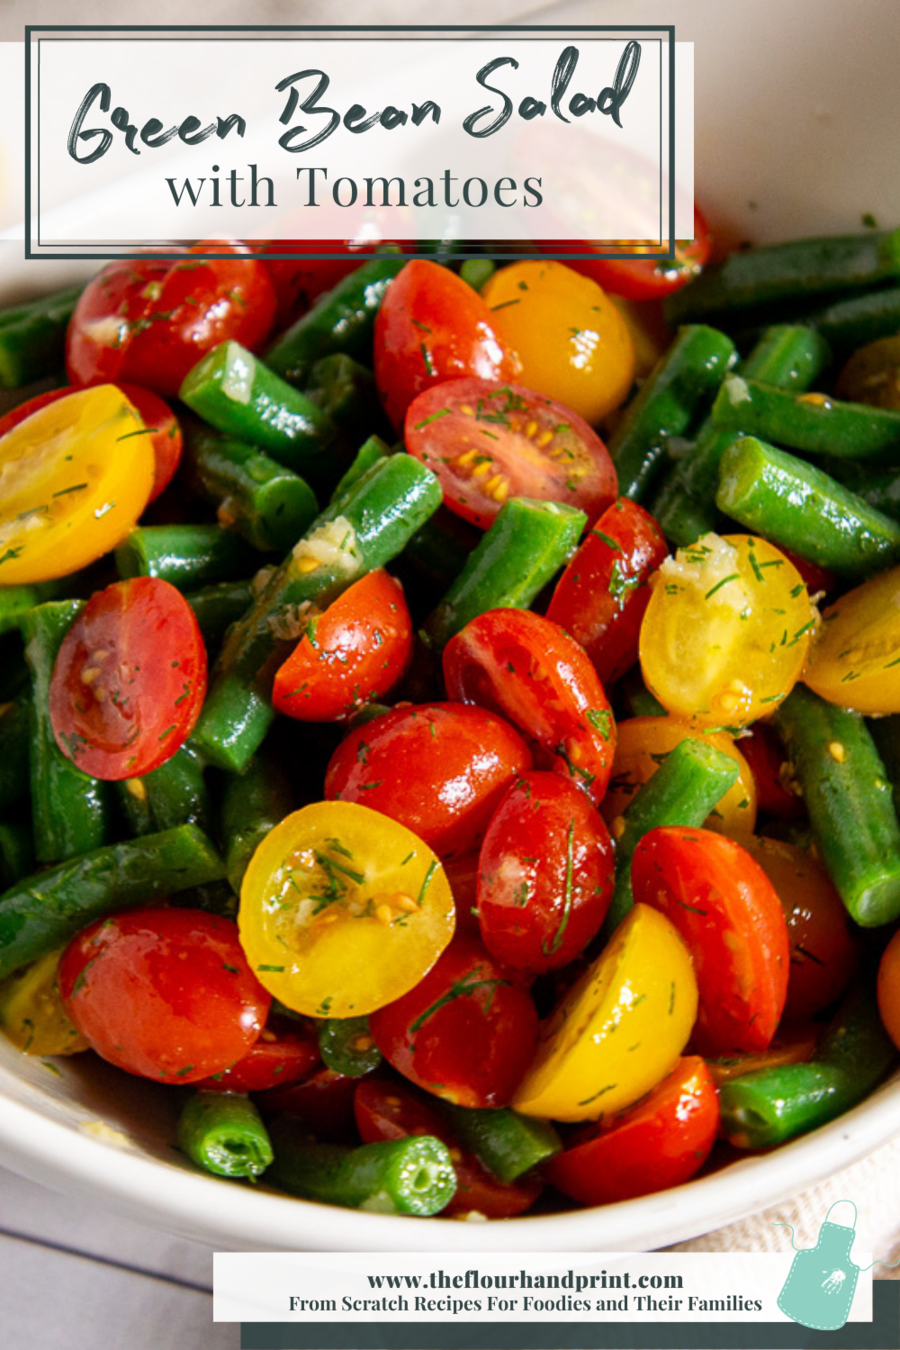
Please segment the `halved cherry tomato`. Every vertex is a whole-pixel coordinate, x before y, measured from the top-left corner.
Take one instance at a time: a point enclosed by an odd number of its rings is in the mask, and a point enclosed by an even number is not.
[[[811,648],[809,663],[803,674],[804,681],[821,697],[834,704],[868,714],[900,713],[900,624],[897,619],[900,602],[900,567],[870,577],[861,585],[843,595],[823,612],[821,625]]]
[[[649,580],[668,554],[666,543],[653,517],[639,505],[623,497],[605,511],[590,530],[558,582],[547,610],[547,617],[561,626],[584,648],[602,682],[613,682],[625,674],[637,661],[641,622],[650,600]]]
[[[25,1054],[42,1056],[74,1054],[89,1049],[88,1042],[79,1033],[64,1009],[58,985],[57,973],[61,951],[52,951],[23,968],[13,972],[0,981],[0,1027],[9,1041]]]
[[[454,927],[453,897],[439,861],[423,841],[410,830],[374,810],[348,802],[318,802],[289,815],[267,834],[253,855],[242,884],[239,920],[242,945],[259,979],[282,1004],[305,1015],[321,1017],[362,1015],[391,1001],[419,983],[451,939]]]
[[[747,1074],[811,1060],[815,1054],[821,1029],[813,1023],[807,1021],[786,1027],[783,1023],[765,1051],[748,1052],[723,1058],[707,1060],[707,1066],[713,1079],[717,1086]]]
[[[737,1050],[762,1050],[771,1042],[785,1006],[789,972],[789,939],[781,904],[769,878],[744,848],[729,838],[703,829],[664,827],[651,830],[639,842],[632,862],[632,881],[635,900],[664,914],[674,925],[691,953],[699,991],[699,1010],[692,1040],[702,1054],[720,1055]]]
[[[581,417],[566,406],[520,386],[484,379],[457,379],[438,384],[418,396],[408,409],[404,435],[408,450],[440,477],[446,505],[462,517],[486,529],[509,496],[558,501],[581,508],[593,519],[614,501],[618,483],[613,463],[602,441]]]
[[[701,740],[734,759],[739,769],[739,778],[721,798],[705,821],[705,827],[742,840],[753,833],[757,812],[756,788],[752,773],[742,754],[744,739],[736,741],[726,732],[705,732],[677,718],[669,716],[647,716],[620,720],[617,724],[617,748],[609,787],[601,805],[601,811],[609,826],[623,814],[640,788],[653,777],[675,747],[686,739]]]
[[[172,585],[157,578],[141,577],[112,584],[91,597],[64,638],[55,664],[50,687],[50,719],[60,750],[88,775],[113,781],[142,775],[168,760],[186,740],[197,720],[205,697],[207,672],[206,653],[197,620],[186,600]]]
[[[659,242],[635,242],[629,251],[636,256],[609,259],[571,259],[568,264],[575,270],[595,280],[604,290],[631,300],[640,301],[659,298],[679,289],[699,274],[709,259],[712,243],[708,227],[698,208],[694,210],[694,238],[690,240],[675,240],[674,261],[667,262],[651,257],[640,257],[641,251],[651,248],[658,254],[660,250]],[[586,253],[594,246],[589,240],[566,245],[554,245],[554,252]]]
[[[767,838],[755,838],[744,842],[746,849],[767,875],[781,902],[787,924],[790,947],[790,967],[785,1014],[792,1017],[812,1016],[827,1007],[841,996],[858,968],[860,952],[858,938],[850,922],[846,909],[825,868],[804,850],[785,842]]]
[[[578,787],[554,773],[530,772],[518,778],[500,804],[491,821],[481,850],[478,880],[478,914],[482,938],[493,957],[515,968],[541,973],[570,963],[599,931],[612,897],[614,877],[613,847],[603,819]]]
[[[717,1135],[720,1115],[717,1088],[704,1061],[694,1056],[682,1058],[668,1076],[652,1090],[646,1098],[621,1115],[609,1117],[576,1133],[563,1153],[550,1161],[545,1168],[549,1182],[569,1197],[587,1205],[612,1203],[662,1191],[685,1183],[698,1171],[710,1154]]]
[[[303,721],[332,721],[346,718],[363,704],[384,697],[402,675],[411,657],[413,628],[402,585],[384,570],[376,570],[359,579],[321,614],[309,619],[305,634],[274,677],[273,704],[277,710]]]
[[[491,712],[458,702],[400,706],[352,731],[334,752],[326,773],[325,798],[363,804],[407,826],[442,857],[471,850],[479,845],[491,816],[513,778],[533,766],[529,748],[516,730]]]
[[[374,367],[377,385],[387,416],[398,430],[402,429],[408,407],[423,390],[439,382],[471,376],[486,380],[515,380],[521,368],[518,359],[498,334],[491,312],[479,295],[451,270],[424,259],[408,262],[389,286],[376,319],[374,339]]]
[[[507,1218],[526,1212],[544,1189],[542,1180],[534,1175],[528,1175],[511,1184],[501,1183],[487,1171],[475,1156],[461,1148],[452,1130],[439,1112],[427,1102],[399,1083],[371,1077],[360,1083],[355,1096],[354,1109],[360,1136],[365,1144],[414,1136],[429,1136],[441,1139],[449,1148],[457,1178],[457,1191],[443,1213],[447,1218],[476,1212],[488,1218]]]
[[[756,722],[742,734],[738,743],[740,752],[749,766],[755,782],[758,808],[783,820],[797,819],[805,814],[805,805],[799,792],[790,791],[789,763],[782,743],[774,727],[764,722]]]
[[[26,584],[65,576],[94,561],[120,542],[137,521],[149,498],[153,483],[154,459],[142,420],[120,390],[108,384],[98,389],[74,391],[35,412],[0,438],[0,475],[4,487],[0,499],[0,585]]]
[[[289,1085],[307,1076],[321,1062],[317,1036],[313,1025],[283,1017],[276,1019],[270,1018],[257,1040],[247,1053],[233,1065],[197,1083],[197,1090],[244,1093],[260,1091]]]
[[[242,1058],[258,1038],[265,1023],[271,999],[248,967],[234,922],[194,909],[144,907],[118,913],[88,926],[68,945],[59,963],[59,987],[67,1013],[94,1050],[106,1060],[134,1074],[180,1084],[192,1083],[224,1070]]]
[[[495,710],[507,718],[540,747],[539,765],[565,775],[582,787],[596,805],[601,799],[609,782],[616,745],[615,727],[607,698],[590,662],[581,647],[556,624],[529,611],[497,608],[475,618],[447,644],[443,659],[444,678],[450,697]]]
[[[564,1121],[582,1121],[623,1110],[639,1100],[672,1069],[684,1049],[696,1018],[697,985],[688,951],[672,924],[663,915],[643,904],[635,904],[600,955],[567,991],[543,1027],[535,1059],[515,1093],[514,1108],[528,1115]]]
[[[174,264],[147,260],[112,263],[87,285],[78,302],[67,333],[66,365],[70,381],[77,386],[124,380],[166,396],[177,395],[184,377],[206,352],[225,340],[236,340],[252,350],[262,345],[274,323],[276,304],[275,292],[264,263],[245,256],[245,246],[208,241],[191,249],[185,259]],[[233,258],[202,260],[203,251],[232,252]]]
[[[624,401],[634,381],[635,355],[630,331],[623,317],[597,284],[558,261],[518,261],[495,272],[480,292],[492,313],[498,332],[518,355],[522,365],[521,383],[566,405],[593,425]]]
[[[880,1016],[886,1030],[895,1044],[900,1050],[900,933],[896,933],[884,951],[880,962],[877,983],[877,997]]]
[[[354,1100],[361,1078],[342,1075],[326,1068],[322,1068],[306,1079],[283,1087],[273,1088],[255,1095],[255,1101],[264,1115],[270,1117],[284,1113],[296,1117],[319,1141],[358,1144],[358,1136],[354,1114]]]
[[[428,974],[405,996],[372,1014],[369,1024],[372,1037],[389,1063],[418,1086],[459,1105],[474,1107],[498,1107],[508,1104],[532,1057],[539,1023],[532,999],[516,975],[497,963],[477,940],[459,935]]]
[[[757,536],[707,534],[693,545],[679,549],[675,559],[667,559],[652,580],[652,594],[640,632],[640,660],[646,685],[669,712],[703,726],[743,726],[774,710],[787,697],[803,670],[816,615],[798,572],[777,548]]]
[[[178,423],[170,408],[159,396],[148,390],[129,384],[116,386],[125,396],[137,412],[146,430],[133,432],[135,436],[147,436],[154,453],[154,476],[149,501],[155,500],[172,479],[178,467],[182,452],[182,434]],[[67,387],[40,394],[11,410],[0,418],[0,437],[38,411],[73,393],[73,389]]]

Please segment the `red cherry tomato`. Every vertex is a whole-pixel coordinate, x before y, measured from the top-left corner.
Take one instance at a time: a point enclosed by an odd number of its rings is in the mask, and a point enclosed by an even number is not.
[[[384,570],[377,570],[360,579],[329,606],[325,613],[309,621],[306,632],[275,676],[272,701],[276,709],[302,721],[331,721],[344,719],[366,702],[383,698],[403,674],[412,653],[413,628],[402,585]]]
[[[472,1107],[500,1107],[508,1104],[533,1055],[539,1022],[532,999],[515,975],[496,963],[477,940],[457,935],[422,981],[409,994],[369,1015],[370,1032],[383,1056],[403,1075],[427,1091],[460,1105]]]
[[[358,1077],[345,1076],[323,1067],[305,1080],[257,1094],[255,1100],[263,1114],[270,1117],[285,1113],[296,1117],[317,1139],[327,1142],[358,1143],[358,1137],[353,1110],[355,1093],[362,1080]]]
[[[246,962],[234,922],[198,910],[142,906],[94,922],[77,935],[63,953],[58,970],[59,989],[69,1017],[94,1050],[106,1060],[134,1074],[178,1084],[192,1083],[224,1070],[243,1058],[262,1032],[271,1000]]]
[[[532,766],[530,751],[518,732],[492,713],[460,704],[439,703],[397,708],[357,728],[340,744],[329,763],[325,783],[325,799],[359,802],[407,826],[441,856],[470,851],[479,844],[493,812],[513,778]]]
[[[613,894],[614,853],[605,822],[581,790],[555,773],[535,772],[522,775],[510,789],[493,816],[482,845],[478,879],[478,913],[482,939],[493,957],[515,968],[541,973],[570,963],[599,931]]]
[[[765,872],[779,897],[787,924],[790,947],[790,967],[785,1016],[801,1018],[813,1016],[829,1006],[841,996],[858,968],[860,955],[859,937],[825,868],[812,855],[789,843],[761,837],[745,841],[748,852]]]
[[[803,558],[790,550],[782,547],[781,551],[797,570],[806,586],[810,596],[830,594],[835,588],[836,580],[834,573],[816,563]]]
[[[624,497],[606,510],[587,535],[558,582],[547,611],[547,617],[561,626],[584,648],[602,682],[613,682],[625,674],[638,659],[639,631],[650,598],[649,579],[668,554],[666,543],[653,517],[640,506]]]
[[[582,648],[559,625],[528,611],[496,608],[472,620],[446,647],[442,664],[449,697],[498,711],[539,745],[541,765],[568,776],[586,791],[596,806],[607,788],[615,752],[615,725],[603,687]]]
[[[756,785],[758,809],[786,820],[796,819],[805,815],[805,805],[801,796],[789,790],[787,774],[788,766],[787,756],[779,736],[774,727],[766,723],[756,722],[749,730],[749,734],[742,734],[737,744],[740,751],[748,763]]]
[[[88,775],[110,781],[141,776],[169,759],[186,740],[197,720],[205,697],[207,672],[206,653],[197,620],[186,600],[171,584],[156,578],[141,577],[112,584],[91,597],[64,638],[53,670],[49,698],[51,724],[61,751]]]
[[[209,250],[233,252],[233,258],[203,260],[196,255],[173,264],[146,260],[112,263],[90,282],[80,297],[67,334],[66,364],[70,382],[78,386],[125,380],[166,396],[177,395],[185,375],[209,349],[230,338],[253,350],[262,344],[272,328],[277,302],[265,264],[242,255],[242,247],[209,242],[189,251],[197,255]]]
[[[463,931],[474,937],[481,936],[477,914],[477,888],[479,861],[480,856],[478,850],[454,856],[445,860],[443,865],[454,897],[457,931]]]
[[[148,390],[127,384],[119,384],[118,387],[135,407],[145,425],[152,432],[150,437],[155,459],[154,482],[149,501],[155,500],[172,479],[178,467],[182,452],[182,434],[178,423],[170,408],[160,397]],[[73,389],[68,387],[41,394],[14,408],[0,418],[0,437],[39,410],[73,393]]]
[[[501,1183],[488,1172],[474,1155],[461,1149],[453,1132],[438,1111],[409,1090],[397,1083],[373,1077],[360,1084],[356,1093],[354,1107],[359,1133],[364,1143],[388,1141],[414,1136],[431,1136],[441,1139],[450,1150],[457,1179],[457,1190],[450,1203],[442,1213],[447,1218],[475,1212],[490,1218],[508,1218],[525,1212],[543,1190],[543,1181],[535,1176],[527,1176],[511,1184]]]
[[[523,387],[492,379],[453,379],[426,389],[410,404],[405,421],[405,441],[409,451],[440,477],[446,505],[464,518],[486,529],[510,495],[556,501],[581,508],[592,519],[613,502],[617,489],[617,474],[604,444],[584,419],[564,405]]]
[[[630,256],[613,259],[565,259],[568,266],[597,282],[605,291],[629,300],[640,301],[658,299],[680,289],[702,271],[710,256],[712,245],[709,229],[699,209],[694,208],[694,240],[675,240],[675,261],[667,262],[651,257]],[[589,240],[568,244],[554,244],[553,251],[565,254],[589,252],[594,245]],[[659,253],[658,243],[634,244],[632,251],[637,256],[643,249],[652,248]]]
[[[622,1114],[586,1127],[573,1137],[565,1151],[546,1165],[547,1180],[566,1195],[586,1205],[613,1203],[661,1191],[683,1184],[698,1171],[709,1155],[716,1138],[720,1116],[717,1090],[705,1062],[697,1057],[682,1058],[672,1072],[640,1102]]]
[[[296,1082],[310,1073],[320,1062],[318,1039],[312,1026],[288,1018],[270,1019],[259,1038],[246,1054],[232,1066],[198,1082],[197,1090],[247,1093],[285,1086]]]
[[[639,841],[632,864],[634,901],[652,906],[669,918],[691,953],[699,990],[699,1009],[692,1041],[704,1056],[765,1049],[772,1040],[785,1005],[789,968],[788,932],[779,898],[764,871],[740,845],[723,835],[706,830],[664,827],[651,830]]]
[[[276,327],[281,328],[307,311],[318,297],[329,290],[358,267],[362,261],[345,241],[331,240],[270,240],[259,251],[264,255],[278,254],[287,251],[301,252],[310,255],[302,258],[281,258],[264,256],[264,264],[272,282],[278,305]],[[328,258],[315,255],[324,253],[343,254],[340,258]]]
[[[403,268],[388,288],[376,319],[374,338],[374,367],[377,386],[388,418],[401,431],[407,410],[417,395],[433,384],[468,376],[501,381],[515,380],[520,368],[517,356],[510,352],[497,334],[489,308],[476,291],[453,272],[431,261],[413,260]]]

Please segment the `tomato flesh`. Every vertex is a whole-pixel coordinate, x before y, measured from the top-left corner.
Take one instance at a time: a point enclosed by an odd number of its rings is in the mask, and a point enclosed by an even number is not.
[[[198,623],[188,603],[172,585],[157,578],[141,577],[115,583],[91,597],[66,635],[57,657],[50,686],[50,717],[56,740],[63,753],[85,772],[96,778],[116,780],[144,775],[171,757],[188,737],[200,713],[206,690],[206,654]]]
[[[665,541],[653,517],[639,505],[623,497],[605,511],[590,530],[558,582],[547,611],[547,617],[568,631],[584,649],[602,681],[616,681],[637,662],[641,623],[650,600],[649,579],[668,555]]]
[[[691,1041],[701,1053],[714,1055],[765,1049],[773,1038],[785,1005],[789,968],[788,933],[780,901],[765,872],[738,843],[708,830],[662,827],[651,830],[639,842],[631,865],[635,901],[655,908],[673,923],[692,955],[699,993],[698,1017]]]
[[[275,675],[272,704],[279,711],[303,721],[333,721],[348,717],[364,703],[384,697],[402,675],[412,654],[412,623],[401,584],[383,570],[372,571],[355,583],[327,608],[324,614],[309,621],[306,632]]]
[[[424,979],[404,997],[378,1010],[369,1019],[370,1032],[382,1054],[397,1071],[429,1092],[460,1105],[472,1107],[498,1107],[508,1104],[532,1057],[539,1023],[532,999],[515,976],[495,961],[478,941],[459,935]]]
[[[133,1074],[179,1084],[192,1083],[222,1071],[241,1060],[261,1034],[271,1000],[247,965],[234,922],[197,910],[147,907],[129,910],[91,924],[72,940],[59,962],[59,988],[68,1015],[89,1044],[103,1058]]]
[[[442,858],[478,847],[490,818],[506,789],[518,774],[532,767],[531,755],[519,732],[489,711],[453,703],[401,706],[352,731],[333,754],[326,773],[325,794],[327,799],[361,803],[398,821],[420,836]]]
[[[522,775],[510,789],[493,816],[481,849],[478,878],[478,915],[483,942],[495,958],[515,968],[541,973],[570,963],[599,931],[612,897],[614,874],[613,847],[604,821],[581,790],[555,773],[535,772]]]
[[[579,785],[596,805],[601,800],[610,777],[616,744],[615,727],[607,698],[592,666],[581,647],[556,624],[527,610],[495,609],[478,616],[448,643],[443,658],[445,684],[451,697],[497,711],[538,744],[540,764],[566,776]]]
[[[550,1183],[571,1198],[588,1205],[612,1203],[654,1193],[685,1183],[703,1166],[715,1143],[720,1117],[717,1089],[703,1060],[693,1056],[681,1059],[671,1073],[640,1103],[624,1113],[583,1129],[573,1138],[564,1153],[549,1161],[546,1170]]]
[[[374,366],[376,382],[386,414],[397,429],[401,431],[409,405],[424,390],[434,384],[463,377],[505,381],[516,379],[521,366],[516,355],[508,349],[496,331],[491,312],[479,295],[452,271],[428,260],[414,260],[408,263],[390,284],[377,315],[374,338]]]
[[[565,405],[521,386],[487,379],[454,379],[427,389],[412,402],[406,415],[405,442],[410,452],[440,477],[445,504],[465,519],[486,529],[510,496],[556,501],[580,508],[593,519],[615,500],[618,479],[606,447],[585,420]]]

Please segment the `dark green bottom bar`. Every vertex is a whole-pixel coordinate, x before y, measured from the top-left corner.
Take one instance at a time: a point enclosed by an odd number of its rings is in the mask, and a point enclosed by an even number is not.
[[[873,1286],[873,1322],[848,1324],[836,1332],[818,1332],[792,1323],[643,1323],[588,1322],[454,1323],[242,1323],[240,1350],[900,1350],[900,1282],[878,1281]]]

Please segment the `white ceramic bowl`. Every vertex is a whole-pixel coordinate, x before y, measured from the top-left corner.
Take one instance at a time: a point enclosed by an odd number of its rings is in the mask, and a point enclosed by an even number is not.
[[[897,1076],[856,1109],[830,1125],[771,1154],[747,1159],[676,1190],[605,1208],[486,1224],[398,1219],[318,1206],[201,1175],[183,1162],[174,1148],[174,1107],[166,1092],[87,1057],[49,1066],[19,1054],[0,1037],[0,1161],[36,1181],[110,1205],[144,1222],[229,1249],[517,1250],[644,1250],[695,1236],[780,1201],[865,1155],[900,1131],[900,1083]],[[724,235],[761,241],[859,228],[864,211],[886,225],[900,222],[896,162],[898,95],[894,63],[900,42],[900,7],[892,0],[862,0],[850,7],[837,0],[758,0],[739,9],[713,0],[682,0],[675,8],[676,37],[696,42],[696,193]],[[20,251],[9,246],[0,251],[0,300],[55,287],[74,270],[42,263],[23,269]],[[554,22],[659,22],[658,5],[581,1],[554,9]]]

